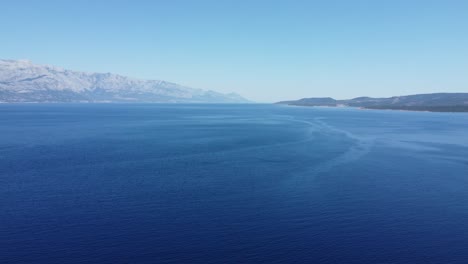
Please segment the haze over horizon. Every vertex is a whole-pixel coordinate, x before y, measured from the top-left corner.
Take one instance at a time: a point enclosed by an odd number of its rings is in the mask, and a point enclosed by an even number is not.
[[[362,1],[140,1],[136,4],[131,1],[22,1],[3,3],[0,29],[5,39],[0,44],[0,59],[28,59],[35,63],[52,65],[78,71],[93,72],[109,72],[136,78],[168,81],[196,88],[209,89],[224,93],[235,92],[257,102],[271,102],[309,97],[332,97],[338,99],[347,99],[361,96],[384,97],[422,93],[447,92],[468,92],[468,16],[468,1],[402,1],[388,2]]]

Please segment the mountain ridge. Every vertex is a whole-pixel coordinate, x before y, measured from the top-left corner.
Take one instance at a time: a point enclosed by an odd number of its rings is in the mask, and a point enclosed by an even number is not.
[[[161,80],[144,80],[111,73],[84,72],[70,70],[50,65],[35,64],[28,60],[10,60],[0,59],[0,102],[119,102],[141,102],[164,103],[245,103],[250,101],[235,93],[225,94],[213,91],[193,88]]]

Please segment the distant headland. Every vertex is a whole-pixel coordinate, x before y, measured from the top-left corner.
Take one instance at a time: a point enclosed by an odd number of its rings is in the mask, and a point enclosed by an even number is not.
[[[297,100],[276,102],[276,104],[303,106],[319,106],[338,107],[342,106],[349,107],[356,107],[366,109],[406,110],[413,111],[449,112],[468,112],[468,93],[434,93],[432,94],[420,94],[404,96],[397,96],[386,98],[356,97],[358,98],[343,100],[336,100],[330,97],[318,98],[305,98]]]

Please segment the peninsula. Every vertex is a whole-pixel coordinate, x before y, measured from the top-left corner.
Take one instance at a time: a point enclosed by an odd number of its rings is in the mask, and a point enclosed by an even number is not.
[[[276,102],[276,104],[303,106],[319,106],[338,107],[342,106],[347,107],[354,107],[366,109],[408,110],[415,111],[448,112],[468,112],[468,93],[434,93],[432,94],[420,94],[404,96],[397,96],[386,98],[356,97],[358,98],[343,100],[336,100],[330,97],[314,98],[305,98],[297,100]]]

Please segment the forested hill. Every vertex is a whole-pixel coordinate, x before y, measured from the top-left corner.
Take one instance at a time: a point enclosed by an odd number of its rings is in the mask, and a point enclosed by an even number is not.
[[[320,98],[306,98],[290,101],[281,101],[276,104],[281,104],[303,106],[322,106],[337,107],[341,106],[356,107],[368,109],[381,109],[404,110],[424,111],[443,112],[468,112],[468,93],[435,93],[433,94],[421,94],[405,96],[398,96],[386,98],[381,98],[361,97],[345,100],[336,100],[330,97]]]

